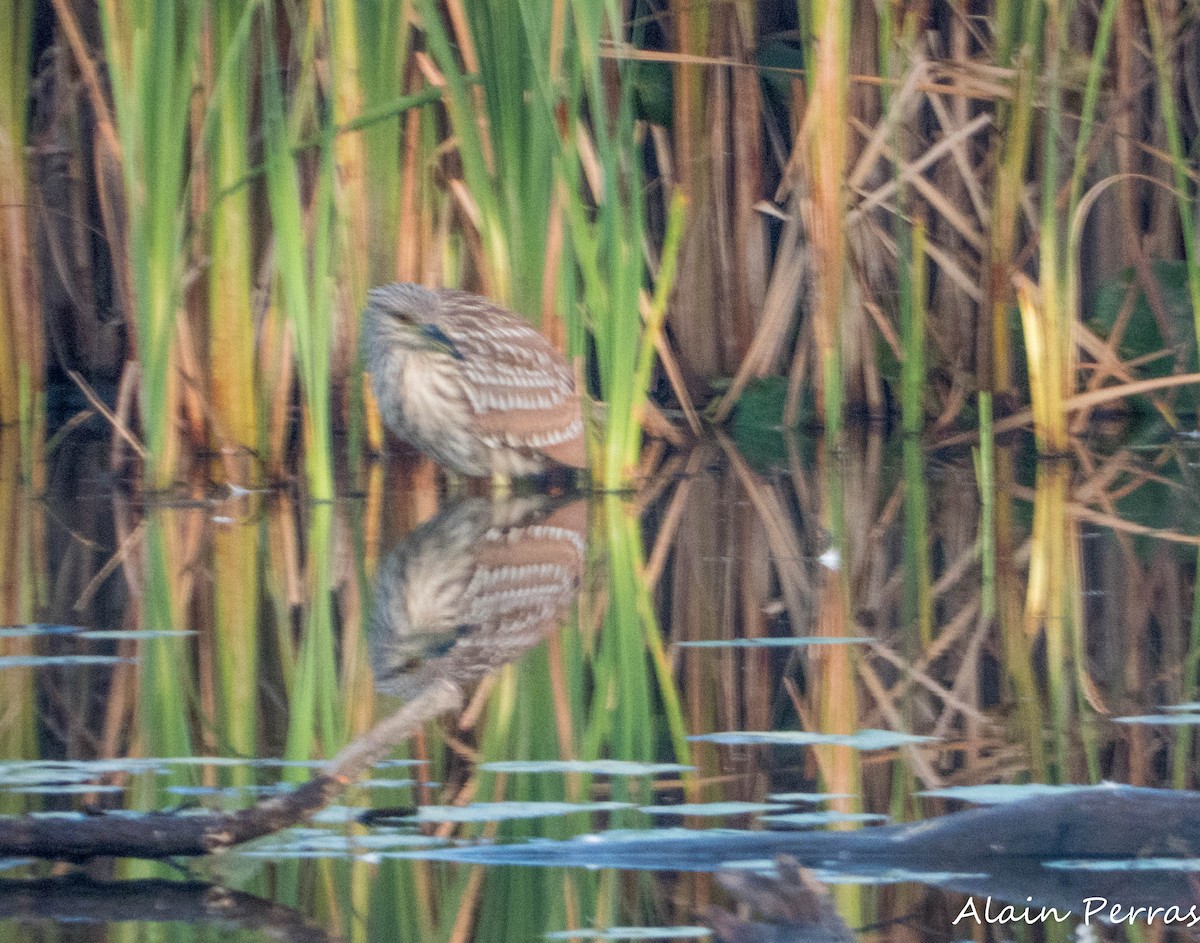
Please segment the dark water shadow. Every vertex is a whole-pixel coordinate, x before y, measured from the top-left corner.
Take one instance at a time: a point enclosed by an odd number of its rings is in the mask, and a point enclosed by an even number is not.
[[[311,923],[296,910],[247,893],[201,882],[150,879],[99,882],[76,874],[68,877],[33,880],[0,880],[0,919],[21,925],[51,922],[60,924],[177,923],[198,927],[207,925],[225,932],[235,930],[263,932],[268,937],[306,943],[324,943],[337,938]]]
[[[894,882],[912,881],[971,894],[1085,913],[1088,898],[1110,898],[1125,907],[1188,907],[1198,902],[1193,876],[1200,867],[1200,793],[1104,785],[959,812],[918,822],[841,832],[713,831],[592,834],[568,840],[414,851],[405,857],[487,864],[706,872],[738,867],[770,867],[773,857],[784,854],[828,879]]]

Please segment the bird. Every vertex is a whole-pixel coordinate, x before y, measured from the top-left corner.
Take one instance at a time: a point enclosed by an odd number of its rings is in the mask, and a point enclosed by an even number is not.
[[[580,399],[571,370],[560,353],[527,320],[484,297],[464,291],[428,288],[406,282],[371,288],[363,315],[363,356],[384,424],[398,437],[463,476],[508,479],[539,474],[555,463],[575,468],[587,467]]]
[[[584,499],[565,502],[543,494],[495,502],[479,497],[460,500],[398,542],[378,568],[368,632],[369,658],[378,691],[410,700],[435,681],[444,680],[462,687],[517,659],[556,628],[580,590],[585,559],[589,507]]]

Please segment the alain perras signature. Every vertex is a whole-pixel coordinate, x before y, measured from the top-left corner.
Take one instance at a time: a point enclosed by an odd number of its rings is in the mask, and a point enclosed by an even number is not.
[[[1180,906],[1145,906],[1127,907],[1103,897],[1088,897],[1083,900],[1083,923],[1090,926],[1093,919],[1100,923],[1111,924],[1144,922],[1148,925],[1174,925],[1183,924],[1190,927],[1200,924],[1200,912],[1194,904],[1186,909]],[[1007,905],[994,908],[992,896],[984,899],[982,914],[976,897],[969,898],[954,920],[955,926],[964,919],[973,920],[977,925],[1022,923],[1032,925],[1050,922],[1062,923],[1072,918],[1074,912],[1053,907],[1036,907]],[[1027,897],[1027,902],[1032,902],[1033,897]]]

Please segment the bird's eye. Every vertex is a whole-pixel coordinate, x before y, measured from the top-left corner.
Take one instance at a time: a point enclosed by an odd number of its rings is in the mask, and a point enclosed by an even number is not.
[[[409,656],[380,672],[377,677],[377,681],[384,682],[396,680],[404,677],[420,667],[425,660],[424,656]]]

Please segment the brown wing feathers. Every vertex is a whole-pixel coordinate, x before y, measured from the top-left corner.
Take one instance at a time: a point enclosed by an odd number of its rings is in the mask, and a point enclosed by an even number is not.
[[[452,341],[463,358],[460,366],[467,381],[464,387],[480,434],[510,446],[537,450],[562,464],[585,468],[586,459],[580,410],[570,370],[549,342],[523,319],[476,295],[455,291],[439,292],[442,302],[430,320]]]

